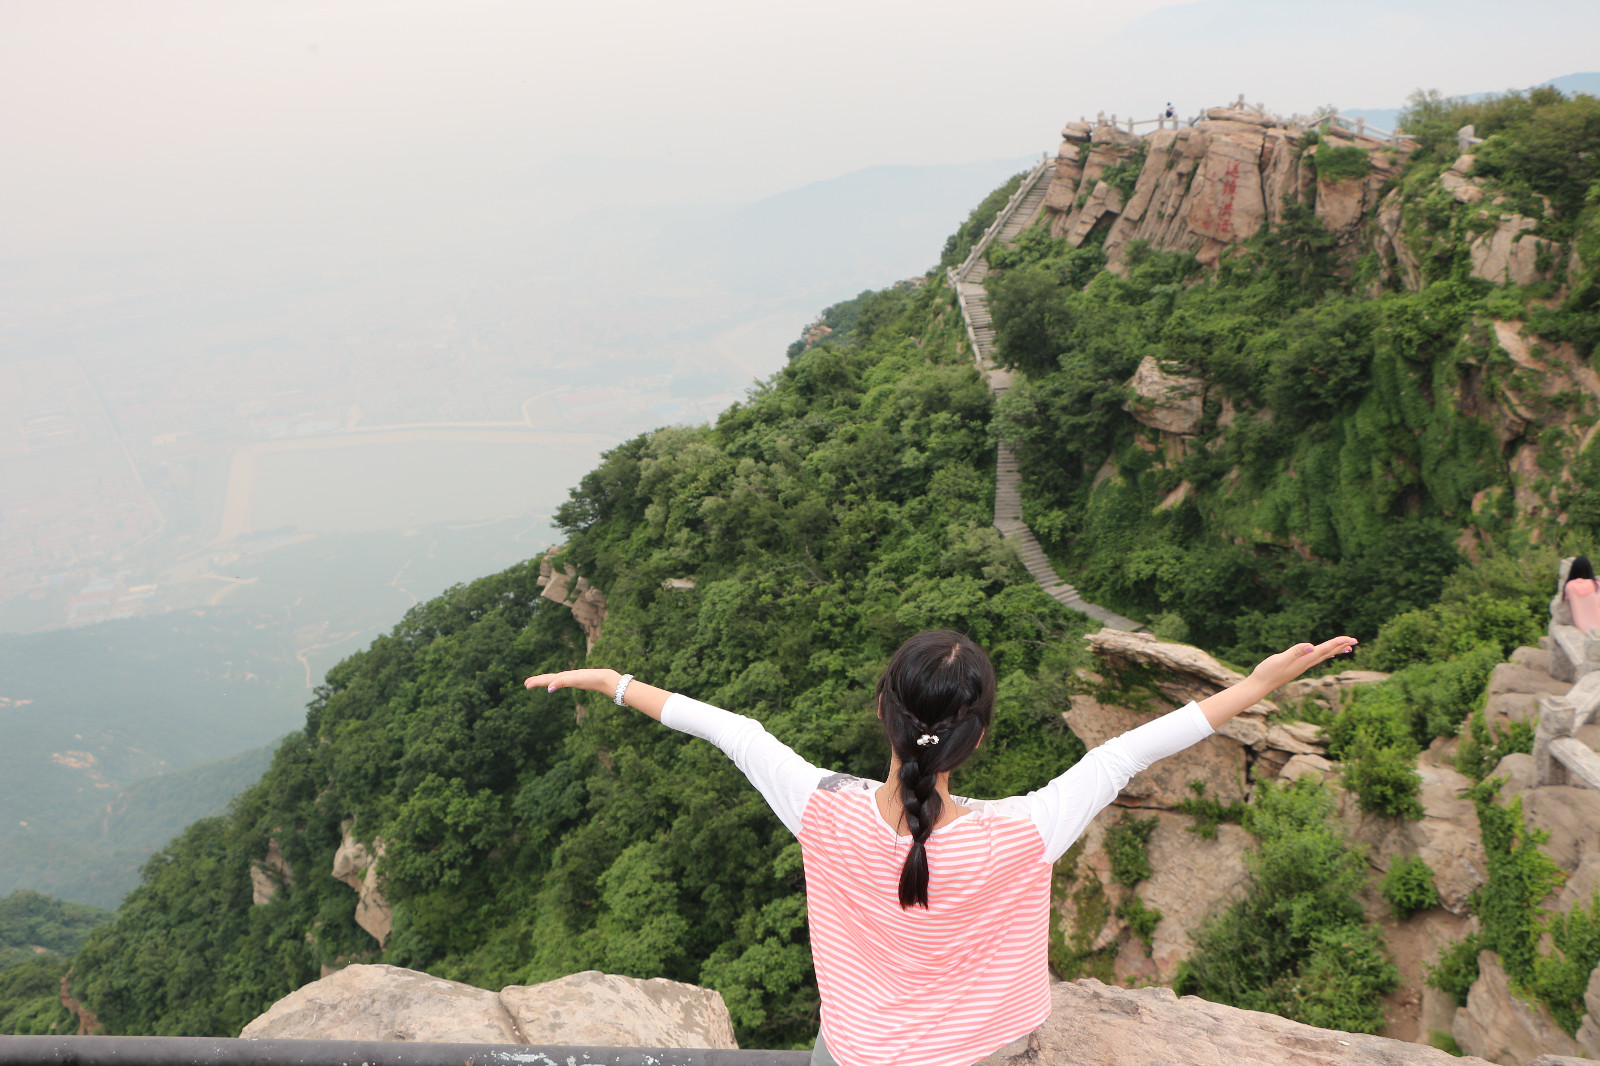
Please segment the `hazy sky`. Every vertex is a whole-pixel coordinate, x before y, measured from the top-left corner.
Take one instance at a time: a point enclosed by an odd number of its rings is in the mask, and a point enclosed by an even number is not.
[[[0,169],[0,244],[6,257],[142,250],[153,240],[178,244],[216,231],[327,234],[352,226],[405,226],[418,241],[492,206],[511,189],[566,189],[575,208],[595,173],[631,174],[630,199],[642,204],[688,199],[744,201],[870,165],[1006,158],[1052,147],[1061,121],[1087,111],[1151,114],[1170,97],[1184,114],[1242,93],[1285,113],[1327,103],[1393,107],[1418,85],[1455,93],[1526,85],[1594,66],[1600,6],[1586,0],[1530,0],[1511,8],[1478,0],[1349,0],[1310,4],[1272,0],[1128,1],[994,0],[982,5],[934,0],[523,2],[495,0],[139,0],[5,0],[0,5],[0,119],[7,161]]]

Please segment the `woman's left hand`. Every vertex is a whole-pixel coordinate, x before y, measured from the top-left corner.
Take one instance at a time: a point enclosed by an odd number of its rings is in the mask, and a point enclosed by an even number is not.
[[[1270,691],[1290,682],[1312,667],[1353,649],[1359,643],[1354,637],[1340,636],[1319,644],[1301,643],[1262,661],[1252,672],[1251,679],[1260,682]]]
[[[525,688],[532,689],[543,686],[552,693],[562,688],[572,688],[603,693],[608,696],[613,695],[621,676],[617,671],[606,669],[581,669],[531,676],[524,681]]]

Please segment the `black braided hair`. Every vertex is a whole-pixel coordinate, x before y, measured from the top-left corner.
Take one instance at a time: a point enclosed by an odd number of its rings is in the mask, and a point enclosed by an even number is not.
[[[900,761],[899,786],[905,824],[913,840],[898,884],[901,907],[928,906],[928,869],[925,844],[942,813],[943,802],[936,788],[938,776],[957,768],[973,753],[992,720],[996,676],[985,651],[962,634],[942,630],[922,632],[906,641],[894,654],[876,688],[882,719],[890,744]]]

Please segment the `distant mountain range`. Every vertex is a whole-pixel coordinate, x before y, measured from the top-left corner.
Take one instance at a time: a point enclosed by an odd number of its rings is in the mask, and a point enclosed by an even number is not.
[[[1583,93],[1600,96],[1600,72],[1581,72],[1554,78],[1533,87],[1554,87],[1566,94]],[[1363,117],[1372,125],[1382,129],[1393,130],[1403,108],[1341,108],[1341,112],[1354,117]],[[1471,102],[1509,90],[1499,90],[1465,94],[1464,98]]]

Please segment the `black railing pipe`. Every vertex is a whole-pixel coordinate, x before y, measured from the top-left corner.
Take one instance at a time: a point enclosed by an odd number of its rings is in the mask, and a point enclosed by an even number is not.
[[[808,1066],[811,1052],[795,1051],[537,1046],[389,1041],[294,1040],[182,1037],[74,1036],[0,1036],[0,1066]]]

